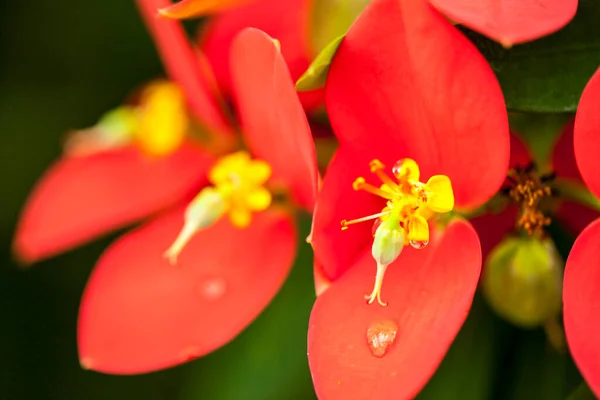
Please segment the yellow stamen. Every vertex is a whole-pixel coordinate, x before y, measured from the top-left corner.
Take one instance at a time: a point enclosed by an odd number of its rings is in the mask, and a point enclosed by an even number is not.
[[[353,188],[371,193],[386,200],[386,205],[380,213],[356,219],[341,221],[342,230],[348,229],[349,225],[371,220],[379,219],[381,223],[377,225],[372,250],[372,254],[377,263],[377,271],[373,291],[366,297],[371,305],[376,299],[380,305],[386,305],[381,299],[381,288],[386,268],[398,257],[404,246],[409,245],[418,249],[424,248],[429,243],[429,226],[427,220],[439,213],[450,211],[454,205],[454,197],[450,180],[447,176],[441,175],[432,176],[426,183],[419,182],[420,171],[416,162],[411,159],[404,159],[399,161],[394,165],[393,172],[397,182],[384,172],[384,166],[379,160],[375,159],[370,162],[370,171],[382,181],[383,185],[379,188],[367,183],[363,177],[357,178],[353,183]]]
[[[398,187],[396,183],[384,171],[385,167],[379,160],[375,159],[370,162],[370,172],[375,174],[382,182],[392,189],[396,189]]]
[[[392,192],[383,190],[372,185],[366,182],[364,178],[360,177],[353,182],[353,189],[357,191],[362,190],[380,197],[390,200],[394,197]]]
[[[368,216],[365,217],[352,220],[342,220],[341,223],[341,229],[344,230],[348,229],[349,225],[351,225],[375,219],[380,218],[391,213],[391,211],[386,211],[379,213]]]
[[[176,263],[177,257],[185,246],[199,230],[205,229],[211,226],[222,217],[227,215],[232,225],[238,228],[245,228],[251,223],[252,213],[266,210],[271,204],[272,194],[263,186],[271,175],[271,167],[262,160],[252,160],[246,152],[239,152],[224,157],[217,162],[208,174],[209,180],[213,185],[203,189],[189,205],[186,210],[184,226],[175,241],[165,254],[172,264]]]
[[[142,150],[147,154],[153,156],[162,156],[170,154],[180,146],[187,133],[189,122],[184,95],[180,88],[171,82],[161,81],[149,85],[142,93],[139,108],[138,126],[135,132],[135,138]]]

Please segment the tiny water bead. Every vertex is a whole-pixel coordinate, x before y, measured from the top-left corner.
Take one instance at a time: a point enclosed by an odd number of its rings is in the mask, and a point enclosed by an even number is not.
[[[226,282],[224,278],[215,276],[207,276],[202,278],[197,286],[197,291],[198,295],[202,298],[210,301],[214,301],[218,300],[223,297],[226,291]]]
[[[346,230],[352,225],[367,221],[374,221],[372,230],[373,238],[372,254],[377,264],[377,271],[374,287],[370,295],[365,296],[370,305],[376,300],[382,307],[387,304],[381,300],[381,287],[387,266],[395,261],[402,251],[403,247],[409,245],[417,249],[423,249],[429,242],[429,226],[427,221],[439,213],[450,212],[454,206],[454,197],[450,179],[444,175],[433,175],[426,183],[420,182],[420,170],[418,164],[412,159],[406,158],[397,161],[392,168],[393,178],[385,172],[385,165],[376,158],[369,163],[369,169],[382,183],[378,186],[368,183],[364,177],[357,177],[351,186],[357,191],[365,191],[385,200],[381,212],[361,218],[341,221],[341,229]]]
[[[197,232],[210,227],[227,214],[232,225],[238,228],[245,228],[251,223],[252,213],[266,210],[270,206],[272,199],[271,193],[264,186],[271,175],[271,167],[265,161],[252,159],[248,153],[241,151],[226,156],[219,159],[209,172],[208,179],[212,186],[205,187],[190,203],[185,210],[183,227],[173,243],[164,254],[171,264],[176,264],[178,255]]]
[[[381,358],[388,352],[396,337],[398,329],[398,325],[392,320],[379,320],[371,323],[368,328],[366,334],[368,347],[375,357]]]

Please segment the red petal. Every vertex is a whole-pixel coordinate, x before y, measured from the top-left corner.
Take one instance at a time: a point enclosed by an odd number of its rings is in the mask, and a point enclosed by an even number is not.
[[[566,201],[562,201],[559,206],[556,212],[556,216],[562,226],[566,228],[573,234],[577,234],[583,230],[587,225],[600,216],[600,213],[596,210],[587,207],[576,202]]]
[[[291,189],[297,202],[312,211],[317,191],[318,175],[315,150],[309,126],[284,60],[272,39],[265,33],[253,28],[247,28],[239,34],[232,46],[231,57],[231,73],[237,109],[246,140],[254,155],[267,161],[273,169],[273,182],[277,182]]]
[[[600,198],[600,175],[598,172],[598,156],[600,153],[600,137],[598,133],[600,130],[600,114],[597,109],[600,102],[600,69],[598,69],[587,85],[583,92],[579,103],[575,121],[574,132],[574,148],[577,164],[585,183],[596,196]]]
[[[247,27],[253,27],[261,30],[280,41],[282,53],[295,82],[308,67],[313,57],[309,43],[309,17],[312,0],[259,0],[252,3],[211,18],[202,33],[200,40],[202,49],[212,65],[219,83],[225,93],[231,93],[230,63],[229,59],[230,55],[229,49],[234,38],[241,30]],[[301,100],[306,109],[312,110],[322,103],[322,91],[300,93]]]
[[[296,247],[295,231],[291,218],[282,212],[270,211],[254,215],[251,226],[243,230],[234,228],[227,220],[222,220],[213,227],[197,234],[182,252],[177,266],[171,266],[162,255],[174,239],[183,223],[183,210],[179,209],[160,218],[125,236],[112,245],[100,259],[83,296],[78,327],[78,340],[81,363],[84,367],[107,373],[120,374],[142,373],[170,367],[209,353],[229,342],[255,319],[280,289],[293,263]]]
[[[573,121],[571,121],[565,126],[554,145],[552,156],[553,171],[561,178],[569,178],[581,182],[582,180],[581,176],[577,167],[574,151],[574,143]]]
[[[478,281],[481,264],[481,256],[477,236],[473,228],[466,221],[454,221],[423,250],[405,249],[397,261],[389,267],[383,285],[382,298],[389,306],[367,305],[363,297],[372,288],[375,272],[375,263],[370,254],[365,253],[345,275],[317,299],[310,318],[308,336],[308,350],[309,362],[317,396],[322,399],[376,399],[380,400],[413,398],[435,371],[467,316]],[[384,321],[392,321],[398,326],[396,338],[382,357],[374,356],[367,343],[367,331],[371,324]]]
[[[178,22],[159,17],[157,9],[171,5],[170,0],[136,0],[138,5],[163,61],[164,65],[172,79],[183,88],[187,95],[189,105],[199,121],[208,128],[223,133],[231,133],[231,129],[226,120],[211,89],[209,78],[210,72],[205,73],[203,69],[208,65],[202,65],[189,43],[185,33]]]
[[[532,161],[530,153],[525,144],[515,133],[511,132],[510,137],[510,159],[509,164],[510,168],[514,168],[519,166],[524,167],[528,165]]]
[[[502,212],[497,214],[486,214],[472,219],[471,222],[477,232],[480,239],[483,259],[485,261],[489,253],[511,232],[516,232],[515,228],[518,212],[517,207],[513,205]]]
[[[368,159],[342,145],[336,152],[325,174],[317,200],[313,218],[312,243],[316,258],[320,261],[324,275],[331,280],[335,280],[346,271],[372,242],[372,222],[365,222],[351,226],[348,230],[342,231],[340,223],[344,219],[349,220],[363,217],[380,212],[386,205],[386,200],[361,191],[354,191],[352,187],[353,182],[358,176],[369,177]]]
[[[342,142],[361,150],[369,157],[392,162],[404,156],[412,157],[420,164],[424,178],[436,174],[447,174],[452,180],[457,208],[465,208],[481,204],[490,198],[500,187],[506,175],[509,159],[509,140],[507,116],[501,91],[494,75],[487,62],[467,39],[439,14],[422,0],[374,0],[354,24],[341,44],[331,66],[326,87],[326,103],[334,130]]]
[[[160,10],[161,14],[166,17],[179,19],[197,17],[238,7],[247,3],[255,1],[256,0],[183,0],[165,7]]]
[[[179,201],[196,189],[203,181],[212,159],[195,146],[187,145],[168,157],[152,159],[146,157],[134,148],[126,148],[84,157],[64,157],[49,169],[36,186],[26,204],[19,222],[14,245],[17,256],[27,263],[48,257],[77,246],[123,225],[134,222]]]
[[[567,24],[575,15],[577,8],[577,0],[440,0],[429,0],[432,4],[451,19],[489,37],[506,46],[530,41],[557,31]]]
[[[571,353],[581,373],[592,390],[600,397],[600,337],[597,333],[600,329],[600,320],[597,315],[600,308],[600,265],[598,257],[600,250],[600,220],[596,220],[583,231],[576,241],[569,255],[566,265],[563,290],[564,314],[565,331]]]

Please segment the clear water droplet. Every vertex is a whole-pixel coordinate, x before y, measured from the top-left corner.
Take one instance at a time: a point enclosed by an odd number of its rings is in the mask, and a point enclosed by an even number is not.
[[[409,242],[412,247],[416,249],[422,249],[428,245],[428,241],[420,241],[412,240]]]
[[[396,162],[392,168],[392,171],[393,175],[397,177],[401,170],[404,160],[405,159],[401,159],[397,161]]]
[[[226,288],[226,283],[224,279],[220,277],[210,276],[212,277],[206,277],[200,281],[197,287],[197,291],[200,296],[205,299],[211,301],[215,301],[219,299],[224,295]]]
[[[377,218],[374,222],[372,228],[372,233],[373,237],[374,237],[378,228],[381,224],[382,222],[380,218]]]
[[[374,356],[381,358],[386,354],[396,337],[398,329],[398,325],[392,320],[380,320],[382,321],[377,321],[370,324],[367,330],[367,341],[369,348]]]

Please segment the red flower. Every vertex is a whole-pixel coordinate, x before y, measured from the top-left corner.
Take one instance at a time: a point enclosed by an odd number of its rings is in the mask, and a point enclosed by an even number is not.
[[[456,207],[462,210],[482,205],[500,188],[508,167],[509,141],[507,118],[500,88],[489,66],[468,40],[424,1],[406,0],[375,0],[357,20],[340,46],[331,66],[326,87],[326,103],[333,127],[341,144],[325,176],[315,210],[312,238],[316,261],[318,297],[310,318],[308,337],[309,362],[317,394],[322,399],[376,398],[393,399],[412,397],[421,389],[439,364],[467,315],[480,274],[481,254],[477,235],[468,221],[452,217],[445,227],[435,225],[428,245],[420,250],[405,248],[396,261],[390,264],[378,293],[387,306],[366,303],[363,296],[369,293],[376,271],[381,273],[386,250],[395,249],[415,233],[428,233],[422,224],[415,225],[410,218],[402,219],[403,225],[391,225],[390,242],[380,248],[374,245],[370,224],[356,224],[341,232],[340,221],[384,211],[384,220],[376,225],[375,244],[379,243],[380,227],[394,217],[396,197],[387,202],[370,194],[353,191],[353,187],[380,194],[377,187],[369,187],[360,177],[368,177],[370,168],[378,177],[386,174],[374,158],[391,168],[397,160],[409,158],[418,162],[422,177],[443,174],[450,178]],[[429,192],[434,176],[425,184],[419,183],[416,169],[393,170],[401,183],[398,190],[416,190],[419,209],[433,209],[439,199],[436,190]],[[423,241],[414,241],[413,247],[422,247]],[[421,215],[408,210],[413,219]]]
[[[211,352],[233,339],[264,309],[282,285],[293,262],[296,248],[296,236],[291,209],[275,205],[257,214],[271,203],[271,195],[263,186],[268,177],[268,188],[290,196],[293,203],[306,210],[312,210],[317,188],[317,174],[314,150],[309,128],[288,70],[275,42],[260,30],[248,29],[240,33],[231,46],[232,90],[245,144],[256,161],[239,152],[212,163],[200,148],[186,145],[167,158],[146,159],[136,149],[116,150],[93,156],[62,160],[39,186],[25,212],[17,243],[29,243],[30,248],[45,249],[31,254],[49,256],[47,249],[58,251],[91,238],[96,234],[172,205],[170,210],[119,239],[104,252],[90,278],[81,303],[77,341],[83,367],[109,373],[125,374],[146,372],[172,366]],[[156,18],[156,10],[169,3],[164,0],[139,0],[139,4],[171,77],[185,90],[189,106],[206,127],[232,137],[234,130],[223,117],[196,56],[177,22]],[[182,228],[195,230],[204,224],[212,225],[196,233],[181,252],[183,242],[175,239]],[[213,186],[205,187],[186,209],[192,193],[206,184],[207,178]],[[181,253],[174,267],[163,255],[175,240],[176,245],[167,252],[172,261]],[[72,214],[87,216],[84,221],[72,220]],[[143,195],[143,201],[131,199],[129,195]],[[93,203],[78,202],[78,197]],[[65,220],[53,217],[58,212]],[[57,226],[46,226],[53,221]]]
[[[462,24],[493,39],[508,47],[512,45],[534,40],[557,31],[566,25],[575,16],[578,0],[480,0],[476,1],[468,0],[429,0],[433,5],[455,22]]]
[[[600,249],[600,220],[596,219],[583,230],[576,240],[567,260],[564,279],[563,295],[565,332],[570,350],[581,373],[595,394],[600,396],[600,346],[598,310],[600,306],[600,261],[598,257]],[[584,181],[596,197],[600,197],[600,181],[598,173],[598,155],[600,151],[599,133],[600,129],[600,118],[597,110],[600,99],[600,70],[598,70],[587,85],[581,97],[576,115],[574,131],[574,146],[576,161]]]

